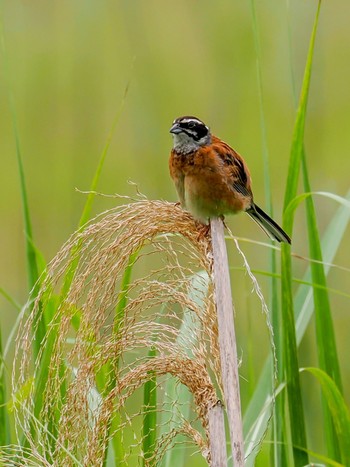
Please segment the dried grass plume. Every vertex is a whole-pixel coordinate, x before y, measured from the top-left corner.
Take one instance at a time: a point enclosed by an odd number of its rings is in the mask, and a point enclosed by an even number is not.
[[[151,377],[156,381],[158,393],[156,411],[159,422],[154,461],[162,458],[181,434],[209,460],[207,411],[217,403],[220,392],[221,382],[216,319],[213,298],[211,244],[207,237],[198,235],[198,229],[192,217],[175,204],[138,198],[100,215],[70,238],[49,265],[38,296],[21,323],[17,341],[13,387],[14,405],[19,437],[23,432],[27,439],[33,456],[43,459],[43,465],[75,465],[98,466],[103,464],[108,443],[118,439],[123,447],[122,454],[124,465],[133,465],[135,459],[143,457],[142,447],[143,437],[141,428],[143,412],[142,388]],[[47,320],[47,332],[38,357],[33,361],[32,347],[33,331],[43,317]],[[192,396],[192,401],[184,412],[181,401],[169,398],[168,387],[175,388],[175,392],[184,387]]]

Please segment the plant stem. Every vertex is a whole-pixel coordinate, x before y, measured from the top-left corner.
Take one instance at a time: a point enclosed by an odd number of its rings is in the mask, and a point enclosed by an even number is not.
[[[209,434],[210,452],[211,458],[210,467],[223,467],[227,466],[226,442],[222,442],[225,440],[225,433],[224,412],[222,403],[219,400],[215,405],[208,410],[208,422]]]
[[[215,292],[215,298],[217,311],[218,329],[223,389],[230,433],[232,455],[235,467],[244,467],[244,455],[243,432],[241,410],[239,384],[237,350],[234,323],[234,313],[232,301],[227,253],[224,237],[224,227],[221,218],[211,219],[211,230],[213,257],[213,265]]]

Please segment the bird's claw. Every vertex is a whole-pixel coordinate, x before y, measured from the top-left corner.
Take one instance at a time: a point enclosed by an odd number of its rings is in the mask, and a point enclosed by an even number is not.
[[[210,223],[206,224],[204,224],[200,222],[196,222],[196,225],[198,232],[197,240],[199,241],[202,240],[210,235],[211,227],[210,228]]]

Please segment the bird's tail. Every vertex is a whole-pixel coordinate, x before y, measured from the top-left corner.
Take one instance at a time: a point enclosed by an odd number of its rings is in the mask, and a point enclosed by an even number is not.
[[[246,211],[254,221],[258,222],[257,223],[272,240],[277,240],[278,242],[282,242],[291,244],[291,239],[277,223],[260,208],[257,205],[253,203],[251,207]]]

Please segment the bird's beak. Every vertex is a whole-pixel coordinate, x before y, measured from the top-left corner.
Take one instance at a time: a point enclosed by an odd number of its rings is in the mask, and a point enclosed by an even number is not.
[[[177,134],[181,133],[182,131],[182,130],[179,125],[178,123],[174,123],[170,129],[170,133]]]

